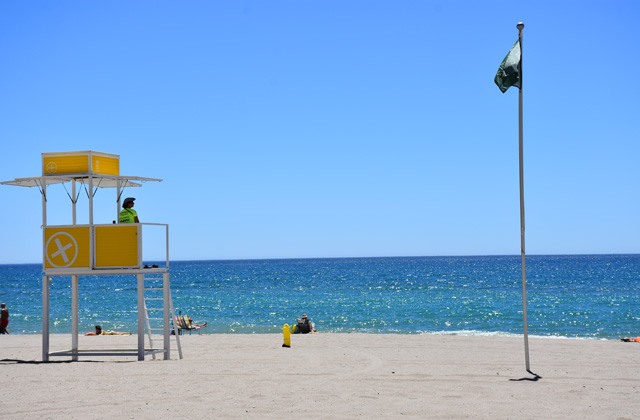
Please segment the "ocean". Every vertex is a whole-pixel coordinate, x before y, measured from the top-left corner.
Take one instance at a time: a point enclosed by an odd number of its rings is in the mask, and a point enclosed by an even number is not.
[[[279,333],[284,323],[291,323],[304,312],[314,321],[319,332],[399,333],[404,334],[517,335],[523,334],[521,256],[474,256],[468,257],[410,257],[206,261],[172,261],[170,265],[172,297],[176,311],[208,324],[202,333]],[[640,335],[640,255],[571,255],[567,256],[527,256],[528,333],[533,336],[597,339],[612,339]],[[108,329],[136,332],[137,301],[135,276],[105,276],[80,276],[79,287],[79,319],[81,331],[90,331],[97,323]],[[0,265],[0,299],[11,311],[9,330],[12,334],[37,334],[41,332],[41,264]],[[69,333],[71,329],[71,277],[54,277],[51,286],[51,333]]]

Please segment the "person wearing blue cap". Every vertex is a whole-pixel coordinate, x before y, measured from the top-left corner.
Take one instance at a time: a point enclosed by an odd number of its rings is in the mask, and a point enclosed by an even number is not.
[[[139,223],[137,212],[133,209],[135,198],[131,197],[126,197],[122,205],[123,208],[119,214],[119,223]]]

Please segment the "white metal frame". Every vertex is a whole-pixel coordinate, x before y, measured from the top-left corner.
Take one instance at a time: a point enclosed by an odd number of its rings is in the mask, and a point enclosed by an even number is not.
[[[95,268],[95,226],[93,222],[93,199],[94,189],[103,188],[115,188],[117,196],[116,201],[116,220],[119,213],[122,193],[126,187],[141,187],[141,182],[156,181],[160,183],[161,179],[130,176],[99,175],[90,173],[20,178],[0,183],[4,185],[31,187],[38,187],[42,196],[42,220],[43,264],[42,287],[42,361],[49,361],[50,356],[68,356],[77,361],[79,356],[137,356],[138,360],[143,360],[147,354],[164,353],[164,359],[170,359],[170,305],[169,244],[169,224],[151,223],[141,223],[141,228],[145,226],[159,226],[165,228],[165,267],[142,268],[142,229],[138,237],[140,254],[138,267]],[[80,275],[133,275],[137,278],[138,304],[138,324],[137,328],[138,340],[138,349],[80,350],[78,344],[78,313],[79,307],[78,284]],[[78,183],[87,185],[89,189],[89,228],[90,265],[87,269],[67,268],[46,268],[45,227],[52,227],[47,224],[47,185],[71,182],[72,196],[72,225],[76,225],[76,188]],[[70,350],[64,351],[50,352],[50,280],[56,276],[71,276],[72,324],[71,330],[72,338]],[[164,341],[163,349],[145,349],[144,340],[145,313],[144,306],[144,275],[154,273],[163,273],[163,293]]]

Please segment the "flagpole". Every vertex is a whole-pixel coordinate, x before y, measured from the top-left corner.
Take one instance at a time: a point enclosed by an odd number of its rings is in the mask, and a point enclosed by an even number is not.
[[[519,32],[520,52],[520,65],[519,74],[520,78],[519,99],[519,178],[520,200],[520,219],[521,241],[521,255],[522,277],[522,300],[523,314],[524,336],[525,360],[527,371],[533,374],[530,369],[528,334],[527,304],[526,291],[526,264],[525,241],[525,216],[524,193],[523,146],[523,71],[522,33],[524,26],[523,22],[518,22],[517,27]]]

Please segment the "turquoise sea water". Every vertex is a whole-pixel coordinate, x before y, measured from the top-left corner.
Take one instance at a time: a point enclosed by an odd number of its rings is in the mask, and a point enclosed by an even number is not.
[[[171,283],[174,304],[177,310],[199,322],[209,321],[204,333],[277,333],[285,322],[291,322],[304,311],[322,332],[500,334],[523,334],[520,256],[487,256],[482,257],[433,257],[310,259],[171,262]],[[528,321],[530,335],[587,338],[616,339],[622,336],[640,335],[640,255],[588,255],[582,256],[527,256]],[[136,280],[134,276],[80,276],[80,331],[90,331],[96,323],[108,329],[135,331],[137,316]],[[11,310],[9,330],[13,333],[39,333],[41,329],[41,265],[0,265],[0,298]],[[51,333],[70,333],[70,277],[55,277],[51,286]]]

